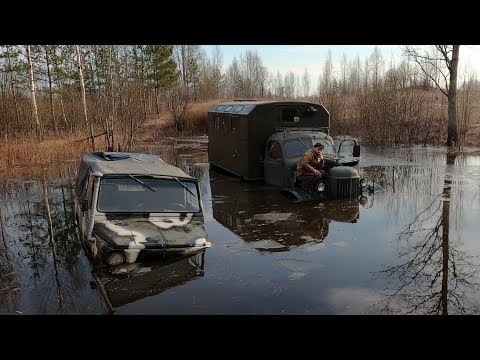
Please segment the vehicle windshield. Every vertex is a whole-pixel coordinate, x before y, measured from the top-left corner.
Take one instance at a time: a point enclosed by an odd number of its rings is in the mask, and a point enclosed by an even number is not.
[[[197,212],[200,210],[199,199],[199,194],[196,181],[182,180],[175,178],[158,178],[139,176],[135,176],[112,178],[101,178],[97,208],[99,212],[126,212],[130,213],[169,212]]]
[[[313,147],[312,139],[308,138],[298,138],[296,139],[286,140],[284,143],[284,150],[286,158],[293,158],[302,156],[307,150]],[[332,145],[324,141],[320,142],[325,146],[323,151],[324,155],[335,155],[335,151]]]

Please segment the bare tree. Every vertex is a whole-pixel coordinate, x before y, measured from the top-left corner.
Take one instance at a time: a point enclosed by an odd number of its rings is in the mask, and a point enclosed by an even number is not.
[[[383,68],[384,62],[383,57],[378,47],[379,46],[375,46],[374,50],[370,57],[370,64],[372,72],[372,76],[373,88],[377,88],[381,79]]]
[[[93,127],[91,123],[89,122],[88,118],[87,109],[86,98],[84,81],[83,74],[83,68],[81,58],[80,50],[78,45],[76,45],[77,60],[78,66],[79,75],[81,91],[82,95],[82,100],[84,113],[84,117],[86,124],[90,129],[90,134],[92,146],[92,150],[95,151],[95,145],[94,140]]]
[[[322,97],[326,96],[331,90],[332,82],[333,70],[332,57],[331,52],[329,49],[325,62],[323,70],[323,78],[321,82],[319,80],[319,96]]]
[[[225,77],[222,73],[222,54],[219,46],[215,46],[213,50],[212,59],[204,57],[200,63],[200,92],[200,99],[206,100],[213,99],[217,99],[221,98],[225,83]]]
[[[310,94],[310,76],[308,71],[306,67],[303,76],[303,83],[304,97],[307,98]]]
[[[462,85],[459,89],[457,104],[458,113],[457,114],[458,128],[459,142],[465,145],[466,139],[466,135],[472,124],[476,113],[477,115],[479,106],[474,96],[476,83],[476,75],[469,69],[465,66],[460,77],[463,78]]]
[[[30,79],[30,89],[32,97],[32,103],[33,115],[36,127],[37,133],[39,136],[40,134],[40,125],[37,105],[35,93],[35,84],[33,68],[32,60],[31,51],[30,45],[27,45],[26,47],[28,62],[29,73]]]
[[[180,71],[180,82],[184,88],[188,91],[190,96],[194,99],[197,99],[199,71],[199,64],[204,56],[199,45],[176,45],[173,49],[175,59]]]
[[[446,146],[450,147],[458,145],[457,104],[457,78],[459,54],[460,45],[437,45],[426,50],[421,50],[412,46],[404,46],[404,53],[415,61],[420,67],[423,72],[447,98],[448,102],[448,126]]]
[[[50,106],[52,121],[53,127],[55,133],[57,131],[57,127],[55,111],[53,100],[52,82],[50,58],[50,50],[49,46],[45,45],[44,47],[46,64],[47,69],[47,73],[49,88],[49,94]]]
[[[344,96],[347,92],[347,55],[344,53],[342,57],[341,68],[341,91]]]
[[[277,73],[275,79],[274,91],[275,97],[280,98],[284,97],[284,86],[283,79],[280,72],[277,69]]]
[[[174,126],[177,131],[183,131],[186,127],[186,115],[188,111],[191,104],[189,96],[186,89],[182,86],[178,86],[172,90],[168,92],[166,104],[167,104],[167,108],[171,115]]]
[[[284,79],[284,96],[287,98],[293,98],[295,94],[295,76],[293,72],[292,71],[288,71]]]
[[[239,65],[238,60],[234,57],[229,67],[228,67],[226,75],[228,91],[228,97],[233,97],[235,98],[244,96],[244,88],[245,88]]]
[[[251,98],[262,97],[265,91],[266,81],[268,74],[268,70],[262,63],[261,59],[256,51],[251,51],[247,50],[245,54],[241,54],[239,64],[240,75],[242,79],[244,96]]]

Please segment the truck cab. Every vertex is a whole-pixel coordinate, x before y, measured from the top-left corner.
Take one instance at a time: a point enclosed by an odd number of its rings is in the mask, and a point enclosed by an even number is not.
[[[361,194],[362,186],[366,186],[366,181],[360,178],[358,166],[360,151],[360,147],[355,140],[343,140],[338,143],[338,150],[333,139],[326,133],[313,129],[280,129],[269,137],[266,143],[264,159],[264,171],[265,183],[282,187],[281,193],[295,201],[299,201],[329,198],[352,198],[357,197]],[[326,175],[320,182],[309,188],[303,188],[296,183],[295,172],[299,160],[306,151],[312,148],[314,144],[319,142],[324,145],[323,153],[325,160]],[[345,141],[353,143],[353,150],[351,154],[339,153]]]

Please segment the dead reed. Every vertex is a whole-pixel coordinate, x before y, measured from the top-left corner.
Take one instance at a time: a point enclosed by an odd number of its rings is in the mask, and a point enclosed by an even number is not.
[[[9,140],[2,140],[0,143],[0,173],[4,176],[11,174],[19,175],[29,173],[35,168],[41,169],[66,160],[79,159],[82,153],[91,149],[88,140],[82,140],[86,138],[85,133],[77,133],[75,134],[65,134],[54,136],[49,136],[40,140],[36,137],[31,136]]]

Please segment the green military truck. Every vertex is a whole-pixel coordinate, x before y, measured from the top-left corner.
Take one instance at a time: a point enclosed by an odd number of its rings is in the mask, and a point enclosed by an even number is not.
[[[208,130],[209,142],[208,149],[209,161],[212,166],[225,170],[246,180],[262,180],[268,184],[279,186],[283,194],[295,201],[301,201],[328,198],[355,198],[360,196],[363,188],[367,186],[367,181],[359,176],[358,165],[360,154],[360,145],[353,139],[340,141],[336,147],[334,141],[329,134],[330,128],[330,115],[323,105],[309,102],[289,101],[248,101],[234,101],[215,104],[208,112]],[[300,157],[317,142],[323,143],[326,163],[327,176],[311,188],[302,188],[296,183],[295,174],[296,165]],[[346,146],[345,142],[350,142],[352,153],[345,155],[341,150]]]

